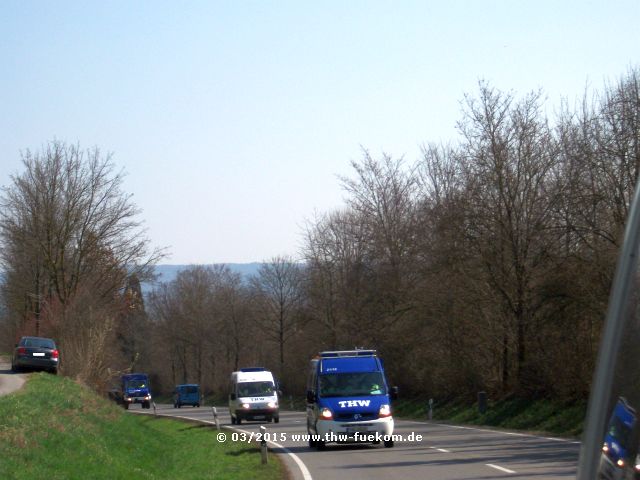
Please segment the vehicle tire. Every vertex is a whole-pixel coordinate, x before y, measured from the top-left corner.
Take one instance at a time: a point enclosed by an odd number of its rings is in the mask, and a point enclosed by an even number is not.
[[[57,375],[58,371],[57,368],[52,368],[54,369],[49,370],[49,374],[50,373],[54,375]]]
[[[239,417],[237,417],[236,420],[236,424],[239,425],[242,423],[242,419]]]
[[[231,421],[232,425],[235,425],[236,424],[236,420],[234,416],[232,414],[231,416]]]
[[[182,406],[182,404],[180,403],[178,403],[178,408],[181,408]]]
[[[200,406],[199,402],[198,404],[197,402],[194,406],[194,407],[199,408]]]
[[[279,423],[279,416],[276,416],[274,417],[273,418],[274,423]]]
[[[321,451],[326,449],[326,442],[323,440],[318,440],[316,443],[316,447],[318,451]]]
[[[125,401],[123,405],[125,410],[128,410],[129,406],[129,403]]]
[[[176,407],[177,409],[177,405],[175,402],[173,405],[174,410]]]
[[[21,371],[20,367],[16,366],[17,365],[12,365],[12,371],[15,373],[20,373]]]
[[[392,448],[394,445],[394,441],[392,440],[384,440],[384,447],[387,448]]]

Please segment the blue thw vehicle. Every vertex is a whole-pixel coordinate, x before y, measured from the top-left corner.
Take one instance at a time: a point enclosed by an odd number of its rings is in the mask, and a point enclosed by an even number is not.
[[[611,480],[626,479],[630,480],[639,477],[640,470],[635,450],[638,440],[638,429],[636,412],[628,403],[625,398],[620,397],[614,408],[609,421],[602,450],[599,472],[601,478]]]
[[[134,373],[130,374],[126,374],[121,376],[121,396],[123,405],[126,410],[132,403],[141,403],[142,408],[149,409],[151,404],[151,393],[147,374],[141,373]]]
[[[382,361],[374,350],[350,350],[348,351],[324,351],[311,361],[307,390],[307,431],[309,435],[309,446],[324,449],[326,442],[361,442],[382,443],[388,448],[393,446],[393,436],[394,423],[391,411],[390,400],[397,398],[397,387],[388,388]]]
[[[183,384],[181,385],[177,385],[174,392],[174,408],[180,408],[184,405],[191,405],[194,407],[200,407],[200,386],[197,384]]]

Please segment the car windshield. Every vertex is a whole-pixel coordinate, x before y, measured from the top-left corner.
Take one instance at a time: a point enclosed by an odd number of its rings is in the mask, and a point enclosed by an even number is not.
[[[55,349],[55,344],[52,339],[40,338],[27,338],[22,341],[22,346],[29,347],[42,348]]]
[[[348,373],[326,374],[320,376],[319,387],[319,395],[322,397],[347,397],[377,395],[385,395],[387,392],[383,376],[380,372],[356,372],[354,373]]]
[[[237,392],[239,397],[259,396],[268,395],[273,395],[274,391],[275,391],[273,382],[267,381],[260,381],[258,382],[247,382],[239,383],[237,387]]]

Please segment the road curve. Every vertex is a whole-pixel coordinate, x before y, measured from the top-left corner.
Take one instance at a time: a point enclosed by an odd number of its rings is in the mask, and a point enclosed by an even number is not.
[[[8,394],[20,389],[25,381],[24,377],[22,375],[12,372],[10,362],[4,357],[0,357],[0,396]]]
[[[261,424],[275,437],[275,442],[270,442],[271,451],[281,454],[294,478],[307,480],[316,479],[387,479],[401,476],[403,480],[420,479],[449,479],[453,480],[482,479],[546,479],[550,480],[576,478],[580,442],[548,437],[543,437],[514,432],[497,431],[479,428],[463,427],[427,422],[396,420],[395,434],[402,434],[407,441],[397,442],[393,448],[387,449],[379,445],[329,444],[324,452],[309,448],[306,442],[292,436],[306,433],[304,412],[280,411],[280,424],[250,422],[237,426],[231,426],[227,408],[218,408],[220,422],[227,430],[227,442],[235,431],[240,442],[254,440]],[[213,423],[212,409],[208,407],[175,409],[170,405],[157,405],[158,415],[176,416]],[[140,410],[140,412],[153,414],[153,410]]]

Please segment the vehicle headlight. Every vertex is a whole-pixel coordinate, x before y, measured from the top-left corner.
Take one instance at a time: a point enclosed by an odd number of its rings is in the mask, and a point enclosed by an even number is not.
[[[250,404],[248,403],[244,403],[241,405],[243,409],[250,409]]]
[[[268,408],[275,408],[277,407],[277,403],[272,401],[271,401],[267,403]]]
[[[323,408],[320,412],[319,420],[332,420],[333,418],[333,416],[331,410],[328,408]]]
[[[385,404],[384,404],[380,406],[379,413],[379,418],[390,417],[391,415],[391,410],[389,405]]]

